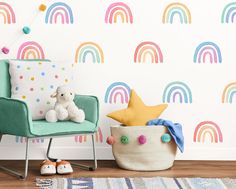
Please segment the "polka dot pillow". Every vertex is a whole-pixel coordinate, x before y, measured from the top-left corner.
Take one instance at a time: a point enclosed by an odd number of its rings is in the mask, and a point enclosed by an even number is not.
[[[11,98],[18,99],[22,100],[26,102],[30,110],[32,115],[32,119],[35,120],[45,119],[45,115],[47,111],[53,108],[56,100],[50,97],[55,91],[57,87],[63,85],[71,83],[73,70],[72,69],[72,64],[66,63],[62,64],[46,61],[41,61],[13,60],[9,62],[9,71],[11,79]]]

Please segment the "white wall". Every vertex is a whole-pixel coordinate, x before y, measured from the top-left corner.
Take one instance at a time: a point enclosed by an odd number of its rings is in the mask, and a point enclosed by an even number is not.
[[[74,62],[76,50],[82,43],[90,41],[94,42],[100,46],[104,54],[104,63],[92,63],[92,56],[88,55],[85,63],[78,63],[76,68],[77,82],[77,90],[82,94],[92,94],[98,96],[101,104],[101,112],[99,125],[103,135],[103,140],[97,142],[98,156],[101,160],[112,158],[111,149],[104,141],[109,134],[109,127],[118,123],[105,116],[111,111],[127,107],[126,103],[122,104],[119,97],[116,103],[105,103],[104,99],[108,87],[115,82],[125,82],[130,88],[134,88],[147,105],[154,105],[163,103],[162,99],[165,88],[169,83],[177,81],[183,82],[191,89],[192,103],[180,103],[178,97],[176,103],[170,102],[168,107],[161,117],[182,124],[185,138],[185,152],[178,155],[177,159],[203,159],[236,160],[236,142],[234,134],[236,130],[235,107],[236,100],[234,95],[231,103],[222,103],[221,99],[225,88],[230,83],[235,82],[235,68],[236,52],[235,23],[221,23],[221,14],[228,3],[223,0],[215,1],[211,0],[187,1],[183,0],[179,1],[188,7],[191,13],[192,23],[181,24],[179,17],[175,14],[173,23],[162,23],[162,17],[165,9],[172,1],[149,0],[143,1],[123,0],[131,9],[134,23],[122,24],[119,16],[118,23],[109,24],[105,23],[105,14],[109,5],[117,1],[73,0],[63,1],[71,7],[73,12],[74,24],[60,24],[60,18],[57,24],[45,24],[45,18],[46,12],[41,13],[37,9],[40,3],[45,3],[48,7],[57,1],[8,0],[4,2],[12,6],[16,16],[16,24],[3,24],[4,19],[0,14],[0,47],[6,46],[10,48],[10,54],[0,54],[0,59],[17,58],[17,52],[22,43],[29,41],[35,41],[41,45],[45,53],[45,57],[54,61]],[[83,158],[89,158],[90,142],[76,142],[74,137],[63,139],[56,139],[55,155],[68,159]],[[147,58],[147,63],[134,63],[134,53],[137,46],[143,41],[151,41],[156,43],[161,49],[163,56],[163,63],[151,63],[151,57]],[[16,159],[24,157],[24,144],[14,137],[5,136],[0,146],[0,159]],[[210,55],[206,54],[206,62],[194,63],[194,54],[197,46],[206,41],[214,42],[219,47],[222,57],[222,63],[217,56],[217,63],[210,63]],[[211,121],[217,124],[221,131],[223,137],[223,141],[214,142],[219,138],[219,131],[212,143],[210,134],[205,134],[205,141],[194,142],[194,131],[198,124],[205,121]],[[30,156],[35,159],[43,158],[48,140],[31,143],[32,151]],[[26,25],[30,25],[32,32],[28,35],[22,35],[21,28]],[[229,18],[233,17],[236,7],[232,4],[233,10]],[[229,92],[233,93],[236,89],[232,88]],[[211,128],[215,129],[211,124]]]

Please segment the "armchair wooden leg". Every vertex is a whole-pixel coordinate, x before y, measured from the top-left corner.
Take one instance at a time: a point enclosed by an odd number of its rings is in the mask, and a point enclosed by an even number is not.
[[[26,138],[26,145],[25,160],[25,167],[24,174],[22,174],[20,173],[5,167],[1,166],[0,165],[0,169],[1,169],[13,175],[14,175],[23,180],[27,178],[28,172],[28,156],[29,144],[29,140],[30,139]]]
[[[95,147],[94,134],[91,135],[92,139],[92,143],[93,153],[93,158],[94,164],[93,166],[89,166],[76,163],[72,162],[70,163],[73,165],[85,170],[94,171],[96,170],[97,166],[96,151]],[[56,161],[58,160],[54,158],[52,158],[49,156],[51,145],[53,138],[50,138],[50,139],[47,151],[47,158],[50,160],[55,162]]]
[[[2,139],[2,136],[4,135],[0,134],[0,143]]]

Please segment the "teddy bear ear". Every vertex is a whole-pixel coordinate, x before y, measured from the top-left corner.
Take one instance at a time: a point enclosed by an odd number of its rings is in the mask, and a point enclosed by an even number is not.
[[[57,92],[54,92],[51,96],[51,98],[55,98],[57,96]]]

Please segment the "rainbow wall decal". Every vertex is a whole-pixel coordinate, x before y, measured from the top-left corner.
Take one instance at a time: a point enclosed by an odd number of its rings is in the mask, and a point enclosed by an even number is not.
[[[44,51],[43,50],[41,46],[36,42],[32,41],[29,41],[24,43],[19,47],[17,55],[17,59],[45,59]]]
[[[228,4],[224,7],[221,18],[221,23],[234,23],[234,18],[236,14],[236,2],[233,2]]]
[[[3,20],[4,20],[4,24],[9,24],[16,23],[16,19],[15,14],[11,6],[8,4],[4,2],[0,2],[0,21],[2,16]]]
[[[86,59],[87,55],[91,55],[93,60],[93,63],[104,63],[104,56],[103,51],[99,45],[93,42],[86,42],[84,43],[83,43],[77,48],[75,58],[75,62],[84,63],[86,62]]]
[[[18,143],[25,143],[26,142],[26,138],[24,137],[16,136],[15,138],[15,142]],[[44,143],[44,139],[42,138],[38,139],[33,139],[31,140],[33,144],[34,143]]]
[[[133,23],[133,16],[131,10],[127,4],[121,2],[117,2],[112,4],[107,8],[105,16],[105,23],[110,23],[108,24],[117,23],[118,17],[120,17],[122,21],[122,23]]]
[[[73,22],[74,22],[72,9],[66,3],[62,2],[57,2],[53,4],[48,8],[48,9],[46,13],[45,22],[45,23],[56,24],[58,23],[58,19],[60,18],[62,24],[73,24]]]
[[[236,82],[231,82],[233,83],[229,83],[225,88],[222,95],[222,103],[230,103],[230,105],[233,101],[233,99],[236,93]]]
[[[146,41],[139,44],[136,48],[134,56],[134,62],[137,63],[137,62],[139,63],[143,62],[143,63],[147,62],[147,59],[150,58],[152,63],[159,63],[157,62],[163,63],[163,56],[162,52],[160,48],[156,43],[152,42],[150,42]]]
[[[165,89],[163,95],[163,102],[166,103],[178,103],[176,102],[183,103],[192,103],[192,94],[190,88],[184,83],[179,81],[175,81],[168,84]]]
[[[114,82],[116,83],[112,83],[107,89],[105,95],[105,103],[111,103],[109,104],[116,103],[118,98],[119,97],[121,103],[128,103],[129,101],[130,94],[131,90],[129,86],[126,83],[122,82]]]
[[[195,128],[193,141],[195,142],[199,142],[204,143],[206,142],[206,138],[209,137],[210,137],[211,141],[211,143],[216,143],[223,142],[223,136],[221,131],[218,125],[215,123],[211,121],[204,121],[200,123],[199,123],[196,128]]]
[[[177,15],[178,15],[179,19],[181,24],[191,24],[191,14],[187,6],[181,3],[176,2],[178,3],[172,3],[168,5],[165,9],[163,14],[162,21],[164,24],[167,23],[173,24],[174,16]]]
[[[210,63],[220,63],[222,62],[222,58],[221,53],[219,46],[212,42],[204,42],[199,45],[198,46],[195,51],[193,61],[196,63],[201,63],[201,62],[205,63],[207,60],[207,56],[208,58]]]
[[[95,139],[97,143],[103,143],[103,136],[101,128],[99,126],[97,133],[95,135]],[[78,135],[80,136],[75,136],[75,138],[74,138],[76,143],[80,142],[79,143],[87,142],[87,135]]]

